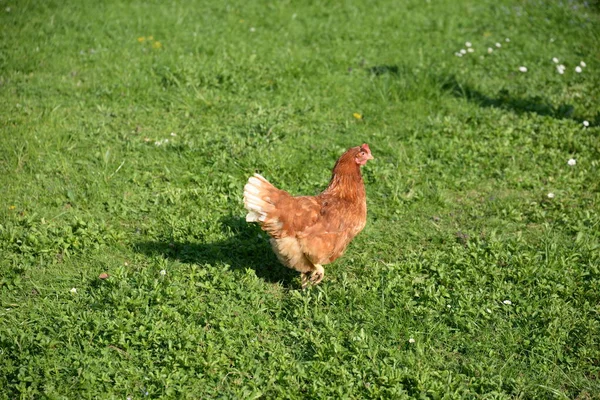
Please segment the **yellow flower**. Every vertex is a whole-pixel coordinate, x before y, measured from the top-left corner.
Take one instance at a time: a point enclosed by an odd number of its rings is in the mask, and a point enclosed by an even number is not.
[[[358,120],[362,120],[363,119],[363,115],[359,113],[353,113],[353,117]]]
[[[158,49],[162,47],[162,45],[159,41],[155,41],[152,46],[153,48]]]
[[[11,210],[13,210],[17,207],[14,205],[13,205],[9,206],[10,211]]]
[[[149,36],[147,39],[150,41],[154,40],[154,37],[153,36]]]
[[[139,37],[138,36],[137,41],[141,43],[145,41],[146,39],[146,38],[142,36],[143,37]]]

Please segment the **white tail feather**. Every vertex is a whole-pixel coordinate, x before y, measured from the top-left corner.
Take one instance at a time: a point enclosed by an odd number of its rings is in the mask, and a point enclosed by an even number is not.
[[[252,203],[260,204],[265,202],[264,200],[252,193],[247,192],[245,193],[244,194],[244,200],[249,203],[251,202]]]
[[[267,183],[269,183],[268,180],[261,175],[257,173],[255,173],[254,176]]]
[[[255,174],[248,179],[248,183],[244,187],[244,206],[249,211],[246,217],[246,222],[264,222],[268,216],[264,209],[268,207],[269,203],[259,197],[261,191],[261,187],[265,183],[270,184],[264,177],[259,174]]]
[[[261,217],[256,212],[252,211],[246,215],[246,221],[249,222],[259,222]]]
[[[258,194],[260,191],[257,187],[252,185],[249,183],[244,186],[244,190],[245,194],[246,192],[254,194]]]
[[[259,189],[262,183],[258,178],[254,177],[250,177],[248,181],[248,184],[255,186]]]

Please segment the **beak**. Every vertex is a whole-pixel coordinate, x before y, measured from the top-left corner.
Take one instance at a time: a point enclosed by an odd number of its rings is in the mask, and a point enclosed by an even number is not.
[[[366,160],[373,160],[374,158],[372,155],[369,147],[368,144],[365,143],[361,145],[362,150],[366,151],[367,155]]]

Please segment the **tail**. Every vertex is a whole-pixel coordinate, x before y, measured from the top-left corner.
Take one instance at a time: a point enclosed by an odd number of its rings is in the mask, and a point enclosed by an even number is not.
[[[269,195],[273,192],[278,190],[262,176],[259,174],[254,174],[254,176],[250,177],[244,188],[244,205],[248,212],[246,219],[247,222],[259,222],[261,224],[267,220],[269,212],[274,211],[275,207]]]

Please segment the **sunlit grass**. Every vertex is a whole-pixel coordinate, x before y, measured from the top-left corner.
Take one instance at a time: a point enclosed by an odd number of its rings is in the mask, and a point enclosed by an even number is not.
[[[594,398],[599,392],[600,341],[600,236],[599,153],[600,21],[597,5],[580,2],[421,1],[328,3],[168,2],[2,2],[0,9],[0,131],[0,188],[0,397],[5,398],[213,398],[410,398]],[[315,194],[326,186],[334,162],[346,148],[367,142],[376,158],[363,169],[368,194],[369,222],[341,259],[328,267],[323,284],[302,292],[298,275],[278,264],[262,231],[245,223],[241,196],[245,180],[256,171],[292,194]]]

